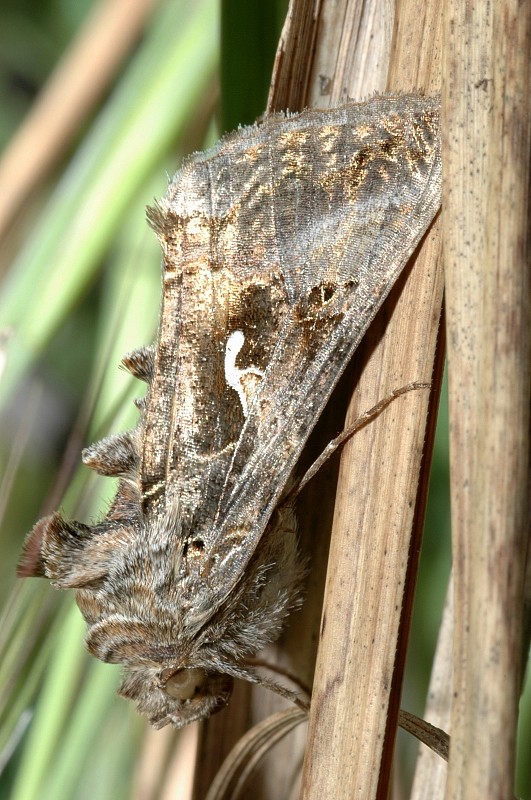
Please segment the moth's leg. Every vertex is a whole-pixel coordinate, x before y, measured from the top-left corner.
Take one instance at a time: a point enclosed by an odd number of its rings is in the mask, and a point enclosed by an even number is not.
[[[259,667],[264,668],[278,675],[285,677],[298,687],[303,692],[307,695],[308,698],[311,697],[311,688],[302,681],[299,677],[289,670],[276,664],[274,664],[264,659],[253,657],[245,659],[245,664],[254,668]]]
[[[290,491],[282,503],[297,496],[300,492],[316,474],[331,456],[340,451],[349,439],[359,430],[375,418],[396,398],[413,390],[431,388],[431,383],[411,382],[398,389],[394,390],[367,411],[362,414],[346,429],[329,443],[300,480]]]

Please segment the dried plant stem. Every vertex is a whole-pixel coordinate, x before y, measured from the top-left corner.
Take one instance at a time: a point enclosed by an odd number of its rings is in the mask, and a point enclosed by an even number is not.
[[[521,677],[522,618],[525,564],[529,532],[530,307],[529,186],[531,141],[530,90],[531,6],[507,0],[495,4],[450,2],[445,6],[447,47],[443,104],[445,129],[446,203],[445,229],[452,486],[453,565],[455,586],[454,699],[447,798],[508,798],[513,792],[516,716]]]
[[[291,708],[272,715],[246,733],[238,742],[232,753],[218,773],[208,792],[206,800],[228,800],[228,798],[243,798],[247,781],[252,774],[256,765],[276,742],[280,740],[295,727],[305,720],[306,713],[296,708]]]
[[[430,400],[428,392],[411,392],[396,400],[344,447],[334,533],[329,559],[326,600],[323,615],[301,797],[308,798],[371,798],[386,795],[397,717],[404,658],[426,491],[427,476],[419,483],[421,464],[428,464],[433,431],[430,414],[436,404],[437,389]],[[277,56],[268,110],[335,106],[349,98],[361,99],[386,90],[438,92],[438,62],[440,33],[433,3],[427,4],[423,19],[415,2],[403,2],[397,10],[392,2],[357,3],[352,0],[292,0]],[[373,325],[373,334],[355,360],[354,375],[360,378],[347,420],[347,426],[389,393],[413,381],[439,384],[441,360],[435,357],[442,301],[442,273],[438,257],[439,249],[436,226],[427,235],[413,268],[402,278]],[[313,600],[321,601],[310,580],[304,625],[297,625],[305,641],[292,663],[312,675],[312,631],[318,631],[321,609]],[[285,746],[252,797],[275,798],[282,796],[271,774],[295,771],[301,742]],[[206,725],[210,749],[200,744],[200,772],[214,764],[215,737],[224,723],[232,736],[237,732],[237,721],[231,725],[219,717]],[[314,517],[312,534],[316,543],[324,531]],[[313,554],[312,564],[323,571],[324,557]],[[390,52],[396,53],[392,77],[388,77]],[[340,410],[335,418],[336,434],[345,419]],[[199,783],[206,785],[200,774],[194,797],[203,798]],[[246,724],[257,708],[252,700]],[[420,76],[418,54],[425,51],[429,54],[421,59]],[[236,698],[228,712],[236,714]],[[298,631],[289,630],[290,642]]]
[[[419,479],[425,443],[429,452],[431,431],[425,427],[430,406],[426,395],[414,392],[394,402],[377,420],[355,436],[345,448],[341,467],[316,674],[302,792],[303,798],[370,798],[387,796],[413,587],[416,573],[417,538],[423,521],[426,475]],[[438,243],[433,227],[412,269],[392,296],[393,318],[376,320],[367,349],[355,358],[362,371],[346,424],[389,391],[411,380],[429,381],[433,375],[442,296],[442,273],[437,259]],[[426,4],[423,17],[418,15],[418,5],[404,2],[394,8],[380,4],[378,13],[366,13],[364,20],[376,20],[377,31],[369,27],[364,31],[374,47],[381,46],[382,82],[387,81],[385,18],[394,24],[389,89],[437,91],[440,25],[435,4]],[[357,30],[356,46],[365,51],[361,29]],[[435,369],[436,383],[440,376],[440,362]],[[370,88],[376,88],[373,69]]]
[[[446,731],[450,731],[450,721],[452,694],[452,647],[454,610],[453,605],[453,583],[450,581],[434,659],[425,712],[426,719],[431,723]],[[426,747],[420,747],[418,755],[414,781],[410,800],[443,800],[445,792],[447,773],[447,764],[435,753]]]

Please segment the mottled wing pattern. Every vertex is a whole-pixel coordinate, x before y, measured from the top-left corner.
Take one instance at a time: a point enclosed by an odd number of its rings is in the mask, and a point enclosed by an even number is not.
[[[160,349],[154,382],[174,380],[174,386],[153,394],[172,398],[172,408],[148,408],[143,471],[145,493],[174,481],[166,502],[178,503],[183,539],[199,542],[203,551],[203,576],[212,588],[213,609],[231,591],[253,553],[304,444],[339,377],[379,307],[440,206],[441,169],[438,101],[386,97],[328,112],[308,111],[291,118],[268,117],[262,126],[241,130],[223,139],[213,150],[193,157],[175,177],[154,219],[165,253],[163,326],[159,340],[170,344]],[[227,346],[233,333],[241,331],[243,344],[235,362],[241,392],[229,385],[225,371]],[[164,441],[160,438],[161,421],[171,419],[171,432]]]

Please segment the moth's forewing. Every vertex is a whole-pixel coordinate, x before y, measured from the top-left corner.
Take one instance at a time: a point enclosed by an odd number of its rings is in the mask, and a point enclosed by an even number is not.
[[[163,303],[157,345],[128,355],[123,363],[150,386],[136,431],[107,439],[84,452],[84,461],[101,473],[121,476],[118,494],[104,521],[91,528],[54,516],[38,523],[26,544],[22,574],[46,574],[58,587],[76,587],[77,601],[89,625],[87,645],[97,657],[126,665],[122,690],[155,725],[181,725],[211,713],[229,700],[233,676],[256,679],[244,660],[278,635],[284,619],[296,600],[301,577],[292,508],[277,505],[302,448],[332,390],[376,312],[440,206],[441,172],[438,101],[403,96],[382,98],[340,109],[266,118],[263,125],[234,132],[208,152],[191,157],[175,177],[163,202],[150,214],[164,251]]]
[[[205,545],[203,576],[212,588],[211,604],[218,607],[240,579],[246,563],[254,551],[303,446],[329,396],[367,328],[440,206],[441,180],[439,105],[435,98],[385,97],[331,111],[308,111],[287,119],[277,116],[267,118],[262,126],[239,131],[223,139],[211,152],[193,157],[174,179],[158,220],[165,252],[166,295],[174,304],[172,333],[175,351],[186,354],[175,365],[179,379],[170,447],[179,464],[184,534],[191,530]],[[264,373],[253,394],[246,420],[236,392],[228,389],[223,372],[224,351],[232,332],[241,330],[246,344],[238,357],[241,369],[256,367]],[[209,367],[203,372],[198,354]]]

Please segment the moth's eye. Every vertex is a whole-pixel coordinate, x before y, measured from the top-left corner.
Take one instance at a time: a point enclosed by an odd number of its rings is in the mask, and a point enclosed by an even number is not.
[[[196,667],[191,669],[181,669],[171,675],[167,680],[164,686],[164,690],[170,697],[180,700],[190,700],[202,691],[207,681],[207,673],[203,670]]]

